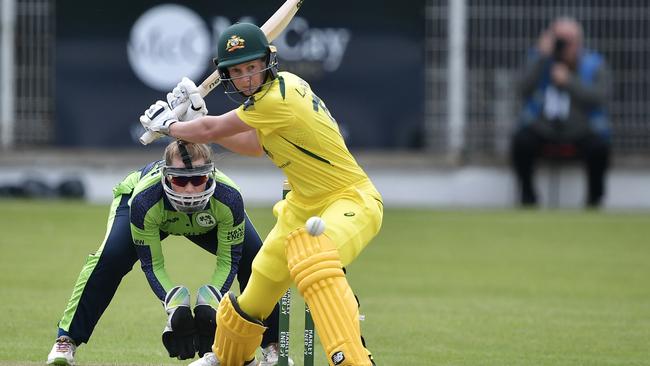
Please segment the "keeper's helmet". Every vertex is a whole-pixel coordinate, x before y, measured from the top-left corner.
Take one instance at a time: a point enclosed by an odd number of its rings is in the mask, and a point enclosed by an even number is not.
[[[216,183],[211,174],[214,170],[214,165],[210,158],[211,150],[207,145],[186,143],[179,140],[169,145],[165,152],[165,165],[162,172],[162,183],[166,196],[171,204],[177,211],[187,213],[193,213],[203,210],[206,206],[214,192],[216,187]],[[171,183],[183,187],[189,184],[196,186],[205,184],[205,190],[193,193],[185,192],[177,192],[172,188]],[[173,156],[180,156],[184,166],[182,167],[176,167],[172,165]],[[192,162],[202,158],[205,164],[195,166]]]
[[[272,82],[276,78],[278,70],[277,56],[275,47],[270,44],[262,30],[254,24],[248,23],[236,23],[223,31],[219,37],[217,43],[217,56],[213,60],[219,71],[222,84],[226,90],[225,93],[229,95],[242,92],[236,89],[228,72],[228,67],[255,60],[264,58],[266,67],[261,72],[265,73],[261,87]]]

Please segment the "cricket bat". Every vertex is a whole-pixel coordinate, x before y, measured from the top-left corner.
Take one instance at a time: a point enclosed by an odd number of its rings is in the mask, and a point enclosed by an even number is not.
[[[261,26],[261,29],[264,33],[269,41],[270,42],[277,38],[281,32],[285,29],[296,13],[301,6],[304,0],[286,0],[284,4]],[[220,78],[218,68],[204,80],[198,87],[199,93],[202,98],[206,96],[220,84]],[[146,131],[139,139],[143,145],[147,145],[160,137],[160,134],[152,131]]]

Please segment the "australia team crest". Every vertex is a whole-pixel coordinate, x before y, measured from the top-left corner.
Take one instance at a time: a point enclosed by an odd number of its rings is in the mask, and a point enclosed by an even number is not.
[[[237,35],[232,35],[227,41],[226,45],[226,49],[228,52],[232,52],[238,49],[241,49],[245,47],[245,39],[242,38]]]

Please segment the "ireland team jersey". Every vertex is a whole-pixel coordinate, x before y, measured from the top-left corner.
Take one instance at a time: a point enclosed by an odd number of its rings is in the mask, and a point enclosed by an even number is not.
[[[132,173],[114,188],[114,196],[131,193],[130,206],[131,232],[143,270],[151,287],[162,301],[166,293],[177,284],[172,282],[165,268],[161,240],[168,235],[179,235],[203,244],[207,241],[215,241],[211,245],[216,246],[217,261],[211,282],[221,293],[225,293],[230,287],[237,273],[242,251],[242,243],[244,236],[245,215],[242,197],[237,187],[229,178],[219,171],[212,172],[211,177],[216,183],[216,188],[206,207],[201,211],[190,214],[179,212],[172,207],[163,191],[162,175],[163,161],[158,161]]]
[[[308,83],[297,76],[287,72],[280,72],[274,82],[247,100],[236,112],[240,119],[257,130],[258,139],[268,157],[284,172],[292,187],[294,194],[309,199],[318,199],[336,191],[368,179],[367,176],[349,152],[341,135],[336,121],[332,116],[324,103],[311,89]]]

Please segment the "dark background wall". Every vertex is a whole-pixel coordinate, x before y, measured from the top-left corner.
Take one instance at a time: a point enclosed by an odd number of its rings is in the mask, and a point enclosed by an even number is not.
[[[351,1],[331,0],[326,2],[306,0],[298,15],[309,28],[287,33],[284,43],[278,42],[281,68],[296,72],[309,82],[339,122],[350,146],[354,148],[404,149],[420,147],[424,116],[424,0],[404,2],[384,1]],[[162,2],[139,0],[108,3],[75,0],[57,1],[56,84],[56,143],[61,146],[116,147],[136,146],[140,130],[138,117],[155,99],[163,99],[166,92],[147,85],[134,71],[127,54],[132,28],[141,16]],[[175,4],[197,13],[209,33],[209,43],[211,47],[221,26],[247,17],[260,26],[284,1],[259,1],[245,0],[226,2],[212,1],[184,1]],[[317,39],[334,34],[347,35],[343,55],[337,68],[322,61],[332,52]],[[210,113],[221,113],[235,107],[218,89],[206,98]],[[205,53],[205,73],[193,79],[198,85],[213,69],[210,64],[213,52]],[[292,50],[284,49],[286,55],[292,54],[291,60],[283,59],[281,45],[289,46]],[[160,34],[167,34],[177,26],[170,23]],[[303,50],[303,57],[294,57],[298,49]],[[168,56],[164,50],[160,50],[160,60]]]

